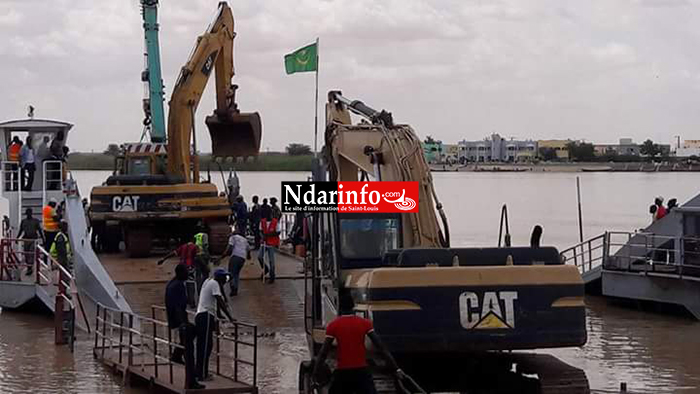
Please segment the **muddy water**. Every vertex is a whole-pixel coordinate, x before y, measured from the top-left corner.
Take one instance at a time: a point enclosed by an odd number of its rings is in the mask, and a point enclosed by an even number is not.
[[[589,344],[579,349],[562,349],[551,352],[565,361],[586,370],[592,387],[599,390],[615,390],[623,380],[633,392],[654,393],[700,393],[700,323],[683,316],[645,312],[629,306],[613,304],[598,297],[587,297]],[[530,228],[537,222],[544,226],[544,241],[561,248],[573,244],[577,238],[575,190],[575,174],[508,174],[451,173],[435,175],[438,192],[450,218],[453,243],[457,245],[493,245],[496,241],[500,205],[505,202],[509,205],[514,244],[526,244]],[[75,354],[71,355],[65,348],[53,346],[52,322],[49,317],[3,312],[0,316],[0,392],[121,393],[144,393],[143,389],[121,389],[119,380],[91,358],[89,337],[81,336]],[[296,393],[297,363],[307,356],[299,294],[301,283],[280,280],[276,284],[280,290],[274,293],[257,281],[244,281],[242,290],[251,302],[234,304],[234,310],[240,319],[257,323],[265,334],[260,340],[259,379],[262,393]],[[647,208],[652,198],[659,194],[685,201],[699,191],[695,174],[590,174],[580,174],[583,188],[584,231],[588,237],[607,229],[631,230],[648,224]],[[242,184],[251,194],[278,195],[280,180],[305,180],[305,173],[242,173]],[[121,289],[137,310],[148,311],[151,304],[162,303],[162,285],[125,285]],[[104,179],[104,172],[76,173],[85,195],[91,185]]]

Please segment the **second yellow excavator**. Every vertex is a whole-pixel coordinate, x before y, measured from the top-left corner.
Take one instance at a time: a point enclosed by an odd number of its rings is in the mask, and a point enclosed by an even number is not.
[[[240,113],[235,100],[237,85],[231,84],[234,73],[233,59],[234,21],[231,9],[226,2],[219,2],[217,16],[199,38],[186,64],[182,67],[170,99],[167,129],[167,143],[126,143],[116,160],[114,173],[103,185],[91,189],[90,221],[104,251],[116,252],[123,240],[129,257],[143,257],[159,246],[166,247],[171,240],[182,242],[191,239],[199,222],[208,228],[211,253],[219,253],[224,250],[229,231],[227,221],[231,213],[229,197],[221,196],[215,185],[209,182],[201,182],[194,126],[195,112],[212,71],[216,74],[216,108],[213,115],[207,117],[206,122],[211,136],[213,156],[244,157],[258,155],[262,128],[259,113]],[[150,8],[157,6],[157,1],[143,0],[145,18]],[[149,43],[148,30],[145,38]]]

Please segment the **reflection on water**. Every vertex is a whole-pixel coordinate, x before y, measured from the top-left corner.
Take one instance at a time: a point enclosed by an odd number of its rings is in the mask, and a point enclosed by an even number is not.
[[[700,393],[700,323],[684,317],[643,312],[632,308],[612,305],[602,298],[587,297],[589,343],[580,349],[559,349],[551,352],[565,361],[585,370],[594,389],[615,390],[623,380],[635,392],[662,393]],[[508,203],[514,244],[527,244],[530,228],[536,223],[544,225],[544,243],[565,247],[577,241],[575,189],[575,174],[520,173],[516,174],[452,173],[435,175],[438,192],[449,216],[454,245],[493,245],[497,242],[499,208],[502,203]],[[119,393],[146,393],[145,389],[121,389],[119,380],[92,358],[90,337],[82,333],[73,356],[67,348],[53,345],[52,319],[46,316],[1,312],[0,317],[0,392]],[[258,324],[265,335],[260,338],[259,381],[262,393],[296,393],[298,362],[308,357],[303,329],[303,310],[300,303],[300,282],[278,280],[276,293],[257,281],[243,281],[241,293],[249,295],[233,300],[233,309],[238,318]],[[629,174],[585,173],[581,175],[586,236],[593,236],[607,229],[628,230],[644,226],[648,222],[647,208],[654,195],[661,194],[685,201],[697,192],[696,175],[679,173],[654,174],[638,173]],[[281,180],[305,180],[306,173],[240,173],[244,194],[279,195]],[[151,304],[162,304],[164,284],[121,285],[122,290],[137,311],[149,313]],[[85,196],[91,186],[104,180],[106,172],[77,172],[76,176]]]

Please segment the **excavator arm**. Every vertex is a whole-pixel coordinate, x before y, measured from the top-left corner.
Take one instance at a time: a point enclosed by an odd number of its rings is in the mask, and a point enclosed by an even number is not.
[[[237,87],[231,83],[234,73],[233,59],[234,21],[231,9],[226,2],[220,2],[217,15],[204,34],[198,37],[196,45],[186,64],[182,67],[169,102],[168,131],[168,171],[171,176],[181,177],[185,183],[196,182],[198,178],[197,168],[190,172],[192,152],[190,148],[194,131],[194,115],[211,73],[215,71],[217,104],[214,115],[207,117],[206,122],[212,138],[212,149],[215,156],[245,156],[256,155],[259,150],[261,134],[261,121],[258,113],[243,114],[239,111],[235,102],[235,94]]]
[[[330,181],[355,181],[370,177],[379,181],[417,181],[419,185],[419,211],[415,213],[403,213],[403,246],[408,247],[449,247],[449,232],[446,218],[441,204],[437,198],[429,166],[425,160],[421,143],[411,126],[394,124],[391,114],[385,111],[376,111],[360,101],[350,101],[338,91],[330,91],[326,108],[327,119],[325,139],[326,145],[326,156]],[[368,121],[355,125],[351,122],[350,111],[360,115]],[[438,214],[441,218],[442,229],[437,218]]]

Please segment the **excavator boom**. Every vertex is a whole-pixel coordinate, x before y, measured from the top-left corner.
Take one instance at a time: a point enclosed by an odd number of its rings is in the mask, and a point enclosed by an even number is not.
[[[220,2],[217,15],[204,34],[198,37],[196,45],[188,61],[181,70],[171,97],[168,121],[168,171],[171,175],[180,177],[187,182],[196,181],[197,177],[190,174],[191,156],[190,146],[192,141],[194,114],[210,76],[213,70],[216,76],[216,85],[217,107],[213,115],[208,117],[206,122],[209,128],[212,139],[212,149],[215,156],[245,156],[258,155],[261,136],[261,121],[258,113],[245,114],[240,112],[235,101],[236,86],[231,83],[234,74],[233,57],[233,42],[235,37],[233,13],[226,2]]]

